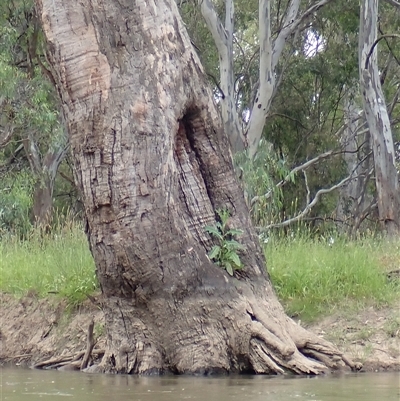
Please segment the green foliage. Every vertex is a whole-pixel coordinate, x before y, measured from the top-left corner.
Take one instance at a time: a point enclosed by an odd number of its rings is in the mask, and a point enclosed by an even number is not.
[[[32,192],[34,180],[29,170],[23,170],[16,174],[9,174],[4,176],[0,183],[0,238],[7,233],[23,237],[27,236],[32,227],[30,219],[30,212],[32,205]]]
[[[44,52],[42,35],[35,17],[32,1],[7,0],[0,5],[0,91],[1,95],[0,108],[7,112],[0,121],[0,125],[7,123],[12,123],[15,132],[18,132],[21,137],[25,137],[27,133],[39,135],[38,142],[43,141],[52,142],[56,133],[59,129],[59,122],[55,90],[44,75],[37,60],[43,57]]]
[[[265,141],[261,139],[257,156],[252,161],[248,158],[246,152],[236,154],[234,160],[237,169],[239,169],[244,187],[246,199],[251,208],[251,214],[253,221],[256,225],[263,226],[280,221],[280,214],[283,204],[283,193],[281,188],[276,187],[276,184],[289,175],[290,171],[288,168],[286,160],[278,158],[277,154],[273,151]],[[295,183],[295,177],[291,175],[289,181]],[[258,201],[252,204],[252,200],[256,197],[259,197]]]
[[[339,11],[324,6],[322,13],[327,12],[331,20],[317,18],[313,23],[311,28],[306,30],[295,45],[297,52],[290,57],[290,61],[271,107],[270,115],[266,122],[264,132],[265,138],[273,144],[274,151],[278,153],[281,159],[285,159],[288,167],[298,166],[320,154],[331,149],[338,149],[342,146],[339,140],[344,119],[343,102],[358,80],[357,35],[347,30],[351,28],[348,22],[343,27],[341,21],[336,21],[335,17]],[[342,156],[321,161],[307,170],[308,189],[312,199],[314,194],[323,187],[327,188],[335,184],[345,177],[346,172]],[[308,192],[302,173],[292,185],[287,185],[282,189],[281,204],[281,220],[290,217],[304,209]],[[313,209],[313,214],[319,216],[329,215],[334,212],[337,204],[336,193],[324,195]],[[318,43],[319,51],[313,54],[315,47]],[[296,205],[296,210],[292,210],[292,205]]]
[[[0,290],[18,295],[24,295],[31,291],[41,297],[45,297],[50,293],[55,293],[62,297],[67,299],[70,306],[76,306],[86,299],[86,295],[91,294],[98,289],[98,283],[96,278],[94,262],[88,246],[86,238],[80,225],[74,222],[64,223],[63,227],[55,227],[51,235],[45,235],[39,231],[32,231],[29,240],[22,240],[17,237],[8,236],[1,239],[0,244]]]
[[[392,316],[388,321],[385,326],[385,330],[387,334],[391,337],[399,337],[400,339],[400,316]]]
[[[315,239],[302,235],[296,235],[291,238],[277,239],[273,237],[269,238],[265,248],[265,252],[268,262],[268,270],[275,288],[289,315],[296,316],[309,321],[314,320],[321,315],[328,315],[337,310],[356,309],[368,305],[377,306],[392,305],[398,303],[400,299],[400,287],[387,279],[386,273],[391,267],[387,262],[387,255],[392,255],[398,265],[400,261],[400,244],[372,238],[368,238],[352,241],[342,238]]]
[[[230,215],[229,211],[226,209],[221,209],[216,211],[220,221],[217,221],[216,226],[206,226],[205,230],[218,241],[218,245],[214,245],[208,255],[210,259],[214,261],[226,270],[230,276],[233,276],[235,270],[241,269],[243,266],[238,253],[243,247],[239,242],[235,240],[235,237],[242,234],[242,230],[229,228],[228,226],[228,222]]]
[[[95,323],[94,328],[94,337],[96,340],[101,337],[105,334],[105,327],[103,323]]]
[[[2,110],[2,115],[0,119],[0,126],[12,125],[15,133],[14,137],[14,141],[11,146],[19,139],[25,138],[28,134],[32,138],[34,137],[40,150],[44,155],[46,149],[65,144],[65,134],[60,124],[59,115],[55,98],[54,90],[40,72],[40,70],[36,70],[36,75],[32,78],[18,68],[2,61],[0,55],[0,93],[2,93],[2,98],[0,102],[0,110]]]
[[[205,70],[209,75],[211,84],[215,86],[215,80],[218,80],[219,71],[218,54],[212,36],[207,27],[201,14],[199,7],[193,2],[183,2],[180,6],[180,13],[185,23],[192,42],[199,54],[203,66]]]
[[[0,152],[0,166],[3,171],[7,170],[7,175],[11,181],[20,182],[26,176],[19,177],[21,167],[31,170],[32,185],[28,188],[25,184],[23,188],[24,192],[31,198],[35,183],[42,183],[47,172],[45,164],[46,156],[57,149],[63,149],[66,145],[67,139],[59,117],[59,106],[55,90],[44,72],[47,68],[43,37],[32,0],[5,0],[0,3],[0,132],[12,133],[12,137]],[[4,231],[8,227],[16,226],[20,230],[21,216],[15,216],[16,222],[12,223],[7,218],[14,213],[14,208],[7,198],[7,203],[0,203],[3,207],[3,217],[0,217],[0,229]],[[21,208],[25,220],[29,221],[25,208]],[[7,190],[8,198],[13,198],[14,195]],[[18,201],[11,203],[18,206]],[[0,195],[0,201],[5,196]],[[25,224],[23,231],[27,229]]]

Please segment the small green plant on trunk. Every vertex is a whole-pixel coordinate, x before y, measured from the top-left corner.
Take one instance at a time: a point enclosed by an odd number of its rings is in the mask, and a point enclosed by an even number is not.
[[[217,239],[218,244],[213,246],[208,255],[211,260],[212,260],[226,270],[230,276],[233,276],[234,271],[242,268],[242,263],[237,252],[244,248],[239,242],[235,240],[235,237],[243,233],[243,230],[229,228],[227,223],[231,213],[226,209],[220,209],[216,211],[219,218],[215,226],[206,226],[205,229],[210,235]]]

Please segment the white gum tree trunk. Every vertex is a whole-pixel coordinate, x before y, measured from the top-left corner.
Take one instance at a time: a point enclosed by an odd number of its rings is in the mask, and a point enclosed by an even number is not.
[[[273,40],[271,34],[271,0],[259,0],[259,29],[260,57],[258,86],[254,103],[250,106],[251,112],[247,127],[243,127],[237,114],[235,99],[233,53],[234,13],[234,0],[225,0],[225,24],[219,18],[211,0],[198,0],[201,11],[207,25],[213,37],[220,59],[220,72],[221,88],[223,92],[223,98],[221,104],[222,117],[233,151],[242,150],[245,146],[251,159],[255,156],[263,130],[279,80],[277,73],[277,66],[285,46],[289,38],[301,24],[307,18],[331,0],[322,0],[313,4],[300,15],[299,11],[301,0],[290,0],[278,36]]]
[[[220,87],[223,93],[220,100],[222,119],[224,126],[225,132],[227,132],[232,151],[237,152],[243,150],[245,145],[242,129],[236,107],[235,96],[235,89],[233,44],[234,36],[234,0],[226,0],[225,9],[225,23],[220,20],[212,3],[211,0],[198,0],[200,9],[208,28],[212,35],[218,51],[220,68]]]
[[[378,204],[379,218],[383,228],[390,235],[398,235],[400,228],[400,204],[399,179],[395,164],[395,154],[390,122],[386,105],[380,82],[377,57],[377,40],[378,0],[361,0],[359,44],[359,67],[361,92],[365,114],[372,140],[372,146],[374,158],[375,176]]]

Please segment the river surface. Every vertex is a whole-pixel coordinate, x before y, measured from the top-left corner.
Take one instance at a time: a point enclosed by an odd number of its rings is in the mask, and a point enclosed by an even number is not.
[[[400,377],[398,373],[363,373],[306,378],[292,377],[243,376],[213,377],[186,377],[178,376],[156,377],[143,377],[104,375],[95,375],[73,372],[46,371],[11,368],[3,368],[0,372],[0,400],[25,401],[74,399],[82,401],[170,401],[187,400],[222,401],[234,400],[245,401],[304,401],[400,401]]]

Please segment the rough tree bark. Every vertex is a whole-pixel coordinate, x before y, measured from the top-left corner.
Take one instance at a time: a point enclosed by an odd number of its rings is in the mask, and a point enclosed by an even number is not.
[[[227,141],[200,63],[183,26],[174,0],[145,1],[117,0],[36,0],[48,46],[49,55],[62,101],[74,159],[76,179],[83,195],[90,246],[95,259],[102,292],[108,345],[99,371],[144,374],[167,372],[186,373],[240,372],[277,373],[292,371],[298,373],[317,373],[346,364],[355,367],[337,348],[301,327],[286,316],[274,293],[265,269],[265,262],[233,170]],[[213,244],[203,226],[215,224],[215,210],[227,206],[232,214],[230,226],[245,230],[239,241],[246,247],[241,256],[245,267],[232,277],[208,259],[207,252]]]
[[[390,122],[384,97],[381,86],[377,58],[377,32],[378,10],[378,0],[366,0],[361,2],[359,44],[359,59],[360,81],[363,103],[366,118],[371,134],[374,159],[379,218],[383,228],[390,235],[397,235],[400,231],[400,196],[399,179],[395,163],[395,154]]]

